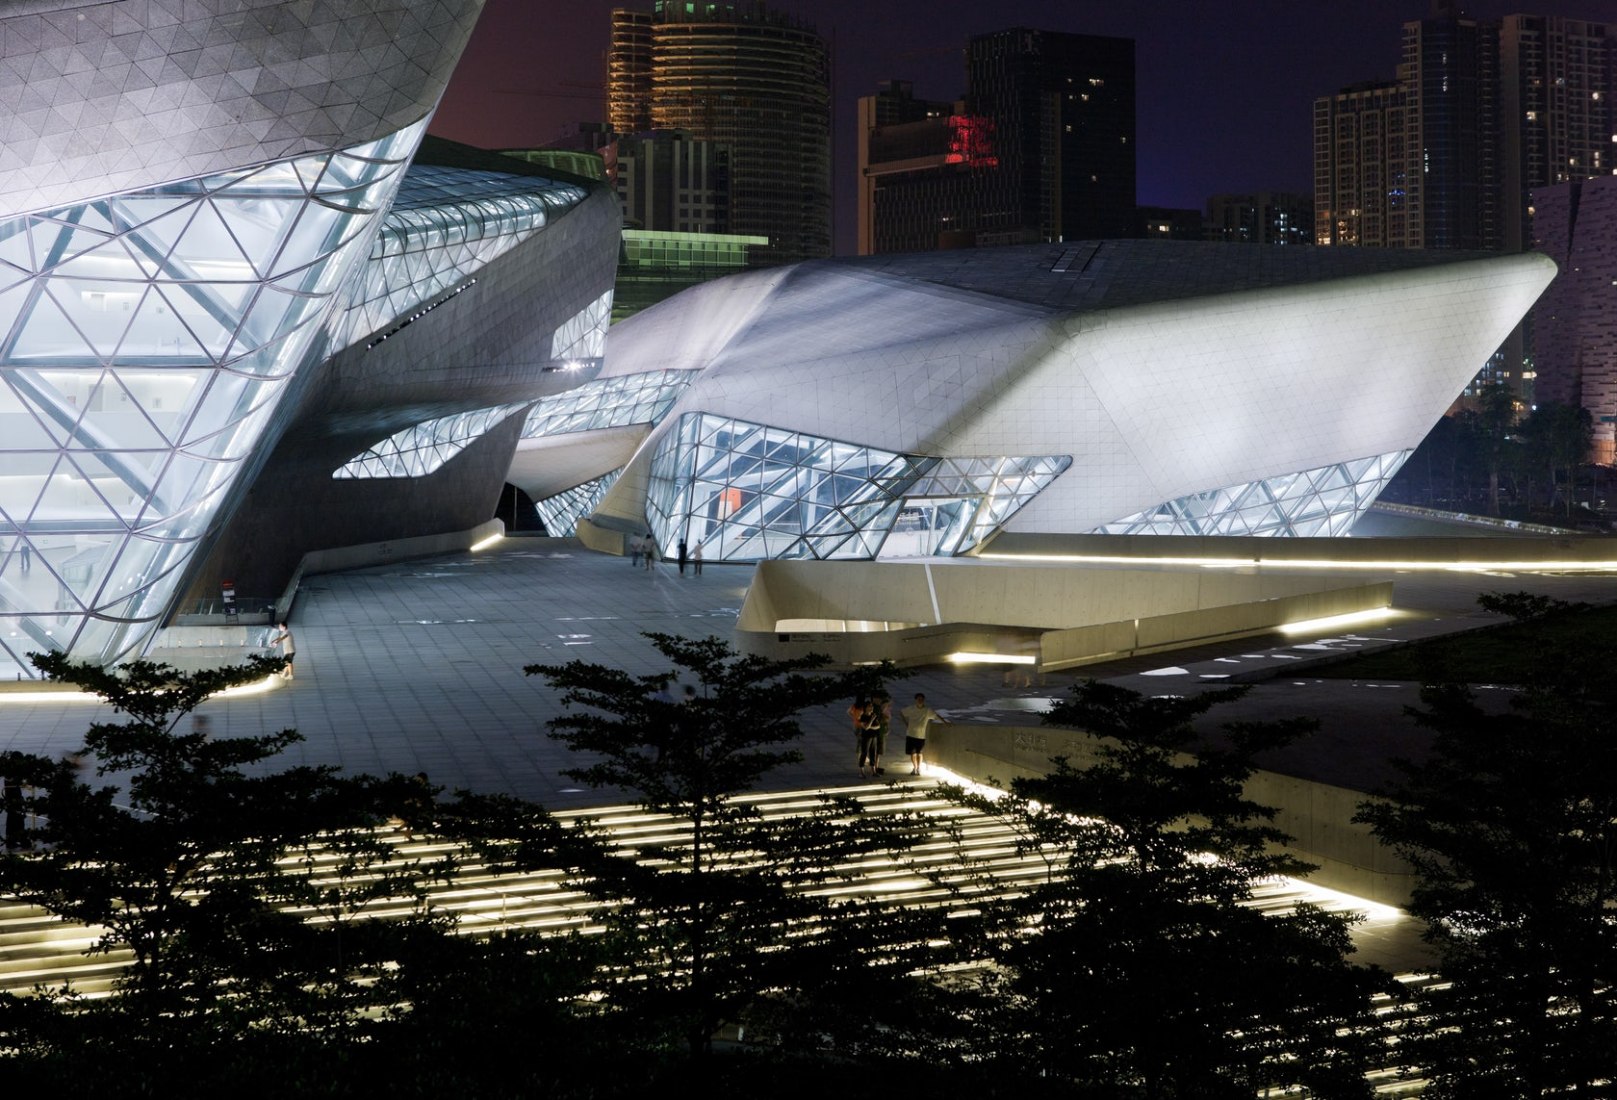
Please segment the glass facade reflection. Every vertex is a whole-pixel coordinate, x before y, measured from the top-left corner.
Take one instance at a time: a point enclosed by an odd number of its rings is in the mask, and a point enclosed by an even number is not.
[[[85,659],[113,662],[142,641],[168,607],[185,566],[297,371],[329,351],[341,325],[342,309],[425,126],[424,121],[385,138],[339,151],[168,184],[0,222],[0,673],[25,671],[28,651],[70,649]]]
[[[692,546],[700,544],[707,560],[753,561],[768,558],[847,558],[950,555],[970,551],[1072,464],[1070,456],[945,458],[892,452],[708,414],[685,414],[659,444],[652,460],[646,515],[659,545],[669,550],[683,537]]]
[[[1186,535],[1329,536],[1347,535],[1356,520],[1373,502],[1412,452],[1404,450],[1185,496],[1097,528],[1092,533],[1117,534]]]
[[[358,455],[332,473],[333,479],[412,478],[430,475],[490,430],[516,413],[528,408],[527,402],[485,408],[422,422],[400,431]]]

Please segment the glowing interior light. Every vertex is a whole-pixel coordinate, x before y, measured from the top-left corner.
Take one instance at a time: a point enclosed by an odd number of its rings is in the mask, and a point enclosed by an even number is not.
[[[468,551],[474,553],[487,548],[496,544],[503,540],[503,534],[495,534],[473,544]]]
[[[955,664],[991,664],[1030,665],[1036,663],[1036,658],[1030,655],[1012,655],[992,653],[958,651],[948,655],[945,660]]]

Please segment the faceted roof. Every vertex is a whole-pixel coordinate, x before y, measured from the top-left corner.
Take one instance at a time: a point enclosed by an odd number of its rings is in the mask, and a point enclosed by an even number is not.
[[[1230,292],[1242,292],[1423,268],[1495,256],[1487,252],[1353,248],[1234,246],[1224,243],[1150,240],[1105,240],[918,253],[899,253],[810,263],[858,270],[964,290],[1064,312],[1108,309]]]
[[[112,0],[94,3],[0,3],[0,217],[52,208],[128,190],[361,144],[418,122],[434,108],[479,13],[483,0],[396,0],[387,4],[309,3],[304,0]]]

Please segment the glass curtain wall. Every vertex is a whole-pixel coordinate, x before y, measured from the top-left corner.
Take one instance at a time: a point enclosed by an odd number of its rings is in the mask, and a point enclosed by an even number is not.
[[[707,560],[751,561],[769,558],[845,558],[952,555],[971,551],[1072,464],[1070,456],[944,458],[894,452],[697,412],[685,415],[659,444],[652,461],[646,512],[653,534],[666,552],[683,537],[690,546],[701,545]],[[884,542],[895,532],[894,554],[884,553]],[[911,537],[924,528],[925,538]]]
[[[0,674],[29,673],[28,651],[68,650],[85,659],[112,662],[141,644],[166,611],[187,563],[299,368],[328,352],[356,277],[426,125],[425,120],[391,136],[342,150],[168,184],[0,222]]]
[[[1294,536],[1338,536],[1348,534],[1358,517],[1371,505],[1413,451],[1404,450],[1185,496],[1096,528],[1092,533],[1119,534]]]

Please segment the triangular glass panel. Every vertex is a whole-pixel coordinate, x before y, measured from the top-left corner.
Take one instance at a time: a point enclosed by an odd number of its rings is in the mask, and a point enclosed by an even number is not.
[[[22,272],[36,272],[38,266],[31,247],[31,236],[28,230],[31,220],[26,218],[14,218],[0,222],[0,262]]]
[[[189,199],[163,212],[154,214],[150,219],[126,231],[125,236],[130,242],[132,251],[154,262],[161,261],[165,263],[180,241],[185,238],[192,221],[202,207],[199,199]],[[125,206],[139,200],[122,200]]]
[[[98,360],[107,360],[114,354],[132,318],[134,305],[145,289],[137,284],[99,283],[53,277],[41,280],[45,292],[68,319],[76,332]]]
[[[27,317],[21,320],[12,349],[11,362],[19,364],[33,363],[42,365],[64,360],[75,365],[94,364],[98,358],[93,349],[49,295],[40,295],[33,304]]]

